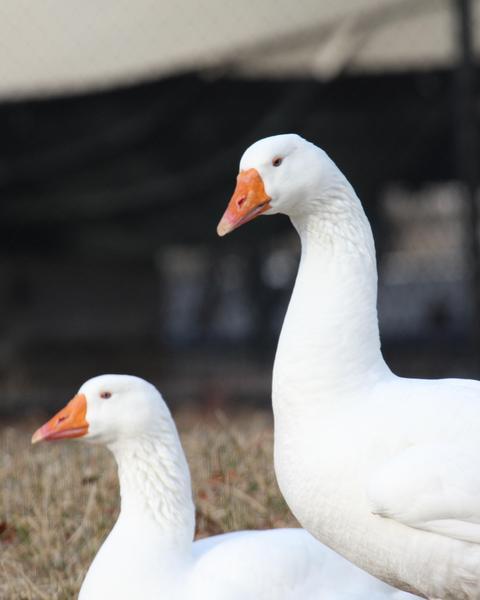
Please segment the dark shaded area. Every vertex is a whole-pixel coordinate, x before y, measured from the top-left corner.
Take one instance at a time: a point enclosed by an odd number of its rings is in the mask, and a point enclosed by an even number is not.
[[[70,234],[107,221],[114,227],[143,228],[138,255],[157,247],[159,226],[164,240],[178,241],[178,230],[170,227],[181,224],[183,241],[205,241],[218,216],[207,209],[216,205],[219,211],[230,191],[240,154],[252,141],[268,135],[294,130],[325,148],[343,168],[361,192],[371,192],[385,180],[406,180],[413,184],[455,177],[453,149],[452,76],[448,73],[344,78],[325,84],[308,81],[253,81],[222,79],[210,82],[193,75],[98,95],[3,105],[0,109],[1,132],[2,247],[9,253],[41,248],[47,251],[61,247],[72,252],[79,243]],[[133,230],[125,241],[132,241]]]
[[[0,108],[0,300],[2,307],[0,354],[0,383],[5,411],[39,403],[56,404],[86,378],[105,371],[130,372],[155,380],[176,402],[185,397],[220,405],[228,399],[266,402],[274,349],[294,274],[286,274],[281,284],[272,284],[264,274],[265,261],[272,251],[286,247],[284,254],[294,258],[299,251],[286,218],[263,219],[220,241],[214,231],[233,188],[239,157],[248,144],[267,135],[295,131],[323,147],[347,175],[363,201],[374,230],[380,262],[395,240],[396,230],[385,214],[381,194],[394,181],[413,191],[431,183],[458,179],[455,136],[458,114],[455,109],[455,77],[451,72],[344,77],[325,84],[312,81],[253,81],[222,78],[209,81],[194,74],[105,93],[67,98],[3,104]],[[385,353],[398,371],[417,375],[478,374],[470,342],[468,314],[460,325],[450,326],[450,309],[439,299],[425,319],[428,324],[414,335],[384,337]],[[220,304],[229,305],[241,294],[250,314],[234,333],[218,317]],[[238,270],[241,282],[230,280]],[[192,326],[181,328],[192,315]],[[183,311],[180,325],[172,323]]]

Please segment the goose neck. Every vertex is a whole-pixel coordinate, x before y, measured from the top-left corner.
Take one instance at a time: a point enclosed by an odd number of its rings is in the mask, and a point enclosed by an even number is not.
[[[377,297],[377,274],[374,243],[370,227],[357,196],[346,180],[339,180],[329,191],[305,203],[303,212],[290,217],[301,238],[302,252],[298,274],[280,338],[274,369],[274,397],[278,388],[295,390],[308,399],[311,391],[326,390],[325,398],[339,397],[330,392],[347,392],[385,372],[386,367],[381,354],[376,303]]]
[[[117,462],[120,487],[121,505],[118,523],[127,525],[130,531],[135,530],[140,538],[148,533],[149,540],[154,532],[158,543],[167,544],[189,548],[193,539],[195,523],[195,513],[192,499],[190,475],[187,463],[173,421],[168,428],[159,427],[157,432],[116,442],[109,446]]]

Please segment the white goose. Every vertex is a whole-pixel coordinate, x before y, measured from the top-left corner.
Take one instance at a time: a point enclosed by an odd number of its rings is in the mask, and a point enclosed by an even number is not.
[[[121,510],[118,520],[90,566],[80,592],[79,600],[159,600],[163,598],[170,600],[357,600],[407,599],[410,595],[401,593],[367,574],[316,541],[310,534],[300,529],[234,532],[193,542],[195,519],[188,466],[169,410],[157,390],[143,379],[124,375],[103,375],[87,381],[68,404],[33,435],[32,442],[72,438],[105,444],[112,452],[118,464],[121,498]]]
[[[393,585],[431,599],[480,599],[480,382],[468,380],[418,380],[395,377],[381,355],[376,307],[377,275],[374,244],[368,220],[351,185],[325,152],[297,135],[289,134],[263,139],[249,147],[241,159],[237,187],[217,230],[221,236],[260,214],[284,213],[289,216],[301,239],[302,253],[298,275],[279,341],[273,373],[273,404],[275,419],[275,469],[282,493],[301,524],[321,541],[367,571]]]

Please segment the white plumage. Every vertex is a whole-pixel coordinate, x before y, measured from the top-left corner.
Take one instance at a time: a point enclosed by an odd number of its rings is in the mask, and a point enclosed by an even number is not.
[[[475,381],[453,379],[432,381],[399,378],[390,371],[381,355],[376,307],[377,275],[374,244],[369,224],[353,188],[325,152],[294,134],[267,138],[252,145],[242,156],[238,186],[218,229],[221,236],[255,216],[252,206],[259,205],[265,214],[286,213],[301,237],[302,253],[297,279],[279,340],[273,375],[273,405],[275,417],[275,467],[280,487],[292,511],[307,530],[354,563],[395,586],[432,599],[457,600],[480,599],[480,383]],[[247,176],[256,180],[255,189],[247,184]]]
[[[153,386],[137,377],[108,375],[94,378],[85,383],[73,400],[34,435],[34,441],[64,437],[80,437],[85,440],[105,444],[113,453],[118,465],[121,497],[121,510],[118,520],[89,568],[80,592],[80,600],[215,600],[406,600],[411,596],[399,592],[367,574],[322,545],[303,529],[286,529],[230,533],[192,542],[195,517],[188,466],[172,418],[161,396]]]

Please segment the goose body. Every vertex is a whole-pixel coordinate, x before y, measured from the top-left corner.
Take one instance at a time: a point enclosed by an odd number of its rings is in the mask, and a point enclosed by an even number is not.
[[[121,499],[121,508],[119,518],[91,564],[81,588],[79,600],[130,600],[135,597],[144,600],[322,600],[406,600],[411,596],[397,591],[359,569],[317,541],[306,531],[299,529],[283,529],[264,531],[243,531],[219,535],[193,542],[195,519],[188,465],[172,418],[162,397],[152,385],[136,377],[110,375],[97,377],[85,383],[71,402],[33,435],[33,441],[59,439],[73,437],[104,444],[112,451],[118,465]]]
[[[282,493],[299,522],[318,539],[370,573],[392,585],[430,599],[467,600],[480,599],[480,382],[469,380],[424,380],[399,378],[390,371],[381,354],[376,304],[377,274],[374,243],[367,217],[352,187],[334,163],[321,149],[293,134],[266,138],[251,146],[242,157],[237,187],[218,229],[221,236],[259,214],[287,213],[301,238],[302,252],[298,274],[279,340],[273,372],[272,398],[275,420],[275,469]]]

